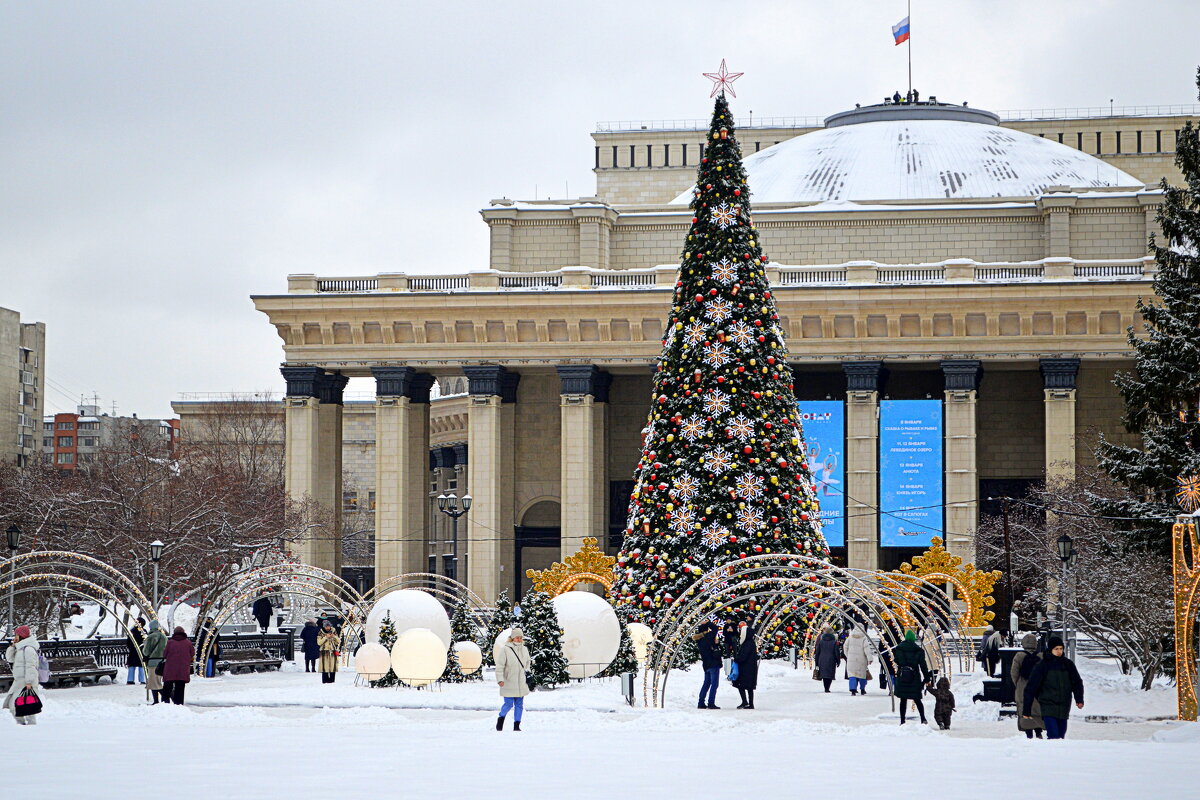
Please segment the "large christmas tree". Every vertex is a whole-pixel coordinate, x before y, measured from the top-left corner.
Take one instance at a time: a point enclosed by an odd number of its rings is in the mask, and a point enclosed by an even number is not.
[[[701,576],[720,564],[763,553],[790,553],[828,559],[828,548],[819,530],[818,505],[807,468],[784,337],[766,274],[767,261],[751,218],[750,197],[732,116],[723,92],[717,98],[691,206],[694,214],[684,247],[670,315],[653,384],[652,404],[630,504],[624,544],[617,563],[616,603],[627,616],[652,623]]]
[[[1185,185],[1177,187],[1162,181],[1164,196],[1157,218],[1164,237],[1150,240],[1158,271],[1153,285],[1156,298],[1138,301],[1137,309],[1144,320],[1140,330],[1130,329],[1129,342],[1134,352],[1135,370],[1118,374],[1115,383],[1125,402],[1124,425],[1141,439],[1138,445],[1128,446],[1102,439],[1097,452],[1100,467],[1130,491],[1127,500],[1093,499],[1102,513],[1127,519],[1117,522],[1137,535],[1140,542],[1169,549],[1172,516],[1179,511],[1175,501],[1178,478],[1200,475],[1200,130],[1189,121],[1179,133],[1175,161],[1182,173]],[[1200,91],[1200,69],[1196,82]]]

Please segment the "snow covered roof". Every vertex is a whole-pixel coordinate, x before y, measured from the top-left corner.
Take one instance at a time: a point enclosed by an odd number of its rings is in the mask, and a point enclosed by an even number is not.
[[[946,113],[947,118],[932,118],[929,107],[913,107],[912,118],[883,118],[877,110],[872,117],[862,108],[862,122],[832,116],[824,129],[792,138],[744,158],[748,182],[754,203],[772,203],[1004,197],[1028,197],[1042,194],[1049,187],[1096,188],[1115,187],[1144,188],[1143,182],[1095,157],[1052,140],[987,123],[982,114]],[[674,199],[672,204],[689,204],[692,194],[691,189]]]

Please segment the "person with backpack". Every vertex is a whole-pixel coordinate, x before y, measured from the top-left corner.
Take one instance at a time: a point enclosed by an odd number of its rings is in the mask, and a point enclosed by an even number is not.
[[[143,661],[142,650],[145,637],[143,633],[143,628],[146,623],[144,617],[138,617],[133,628],[127,637],[128,651],[126,662],[127,672],[127,685],[133,685],[136,677],[138,683],[146,684],[146,676]]]
[[[1023,697],[1022,715],[1032,721],[1034,701],[1039,705],[1047,739],[1064,739],[1066,734],[1072,698],[1079,709],[1084,708],[1084,689],[1082,680],[1074,663],[1064,655],[1064,642],[1059,636],[1051,636],[1048,642],[1048,650],[1034,669],[1028,680]]]
[[[1013,658],[1010,669],[1010,677],[1014,686],[1014,697],[1017,704],[1021,706],[1029,679],[1040,660],[1037,650],[1039,638],[1033,633],[1027,633],[1021,640],[1022,651]],[[1027,738],[1043,738],[1044,723],[1041,715],[1040,706],[1035,699],[1032,705],[1030,717],[1017,714],[1018,730],[1024,732]]]
[[[11,668],[12,682],[2,707],[9,709],[19,725],[36,725],[36,714],[18,716],[17,701],[25,691],[34,693],[40,700],[41,676],[39,669],[41,658],[39,643],[28,626],[23,625],[16,628],[10,646],[6,649],[5,658]]]
[[[829,694],[832,683],[836,678],[836,672],[838,665],[842,659],[840,646],[835,635],[827,628],[822,630],[814,650],[814,664],[824,687],[824,692]]]
[[[167,636],[162,632],[160,623],[156,620],[152,620],[148,627],[148,634],[142,646],[142,652],[147,671],[146,682],[152,698],[152,704],[158,704],[161,696],[162,703],[169,703],[169,698],[163,688],[162,668],[164,652],[167,644]]]
[[[693,637],[697,644],[701,659],[701,665],[704,673],[704,677],[699,696],[698,709],[719,709],[715,704],[715,696],[719,684],[722,664],[720,649],[717,639],[718,629],[716,624],[710,621],[705,623]]]
[[[1000,660],[999,650],[1002,642],[1002,634],[994,629],[993,625],[988,625],[984,634],[981,638],[980,645],[976,658],[983,663],[988,677],[994,677],[996,668]]]
[[[929,672],[924,651],[917,643],[916,634],[911,630],[907,630],[904,635],[904,640],[891,652],[895,668],[895,694],[900,700],[900,724],[905,725],[908,702],[913,701],[920,715],[921,724],[927,724],[922,698],[925,686],[929,680]]]

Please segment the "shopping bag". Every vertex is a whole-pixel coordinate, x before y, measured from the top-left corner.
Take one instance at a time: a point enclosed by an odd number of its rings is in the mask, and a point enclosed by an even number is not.
[[[739,676],[739,670],[737,662],[733,662],[728,673],[728,680],[732,682],[737,680]]]
[[[33,690],[26,688],[14,699],[14,711],[16,717],[23,717],[35,715],[42,711],[42,703],[40,699]]]

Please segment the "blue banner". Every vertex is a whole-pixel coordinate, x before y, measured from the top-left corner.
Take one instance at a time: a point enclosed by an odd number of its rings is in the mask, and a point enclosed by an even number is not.
[[[800,420],[803,428],[807,464],[811,474],[819,503],[823,534],[829,547],[845,547],[845,480],[844,476],[845,426],[844,401],[803,401],[798,403]]]
[[[879,449],[879,471],[880,545],[884,547],[928,547],[934,535],[943,537],[943,448],[941,400],[883,400],[880,404]]]

